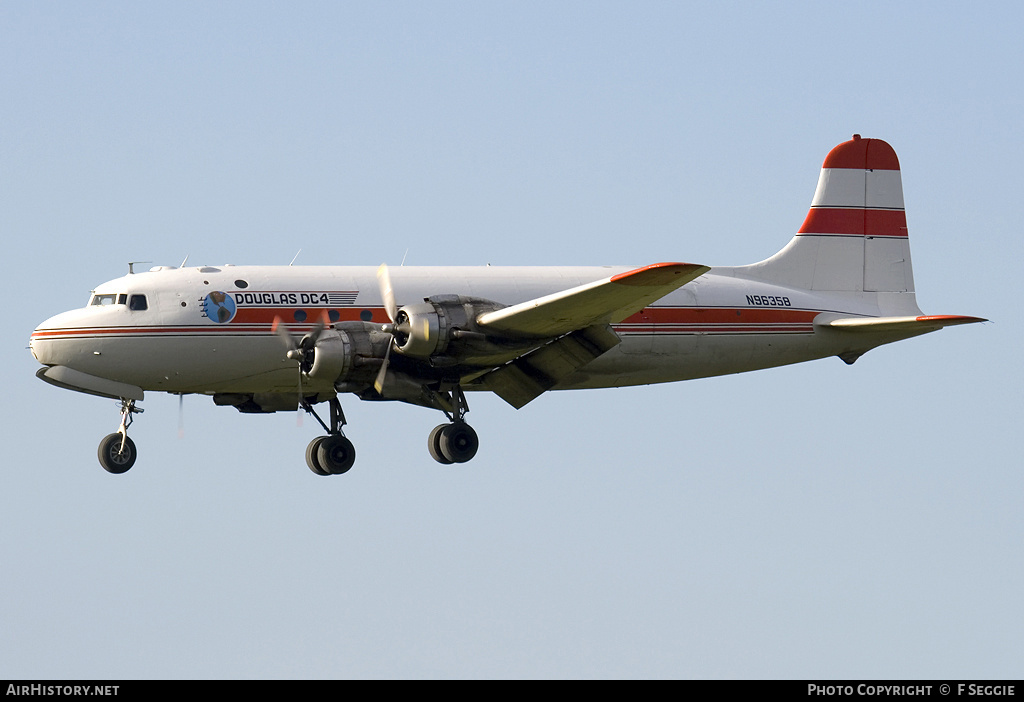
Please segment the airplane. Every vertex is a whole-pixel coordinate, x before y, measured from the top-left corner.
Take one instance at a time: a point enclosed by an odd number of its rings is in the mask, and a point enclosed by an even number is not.
[[[40,364],[37,377],[55,386],[121,401],[121,426],[99,443],[98,461],[110,473],[124,473],[136,462],[137,448],[127,433],[146,391],[211,396],[215,404],[251,413],[303,410],[315,417],[325,432],[307,445],[305,460],[311,471],[322,476],[344,474],[355,464],[355,447],[342,431],[347,422],[338,396],[348,392],[361,399],[399,401],[442,411],[448,420],[428,433],[428,452],[439,464],[464,464],[477,454],[480,439],[466,420],[469,392],[491,391],[519,410],[547,391],[651,384],[738,373],[835,356],[850,364],[875,347],[951,326],[988,321],[963,315],[925,315],[916,304],[899,160],[888,142],[856,135],[828,152],[804,223],[784,248],[762,262],[728,268],[667,261],[643,266],[570,267],[217,266],[159,266],[103,283],[91,293],[87,306],[50,317],[31,334],[30,350]],[[323,402],[330,409],[326,422],[315,409]]]

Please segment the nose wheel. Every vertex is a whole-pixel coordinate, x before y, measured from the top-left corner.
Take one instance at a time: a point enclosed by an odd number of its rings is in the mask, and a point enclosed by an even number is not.
[[[137,451],[134,442],[127,436],[118,432],[107,435],[100,443],[98,450],[98,459],[103,468],[111,474],[121,474],[129,470],[135,463],[137,456]]]
[[[135,407],[135,401],[122,399],[121,424],[117,432],[107,435],[100,443],[98,449],[98,459],[102,467],[111,474],[121,474],[127,472],[134,464],[137,458],[137,450],[135,444],[127,434],[127,430],[133,420],[132,415],[136,413],[141,413],[145,410]]]

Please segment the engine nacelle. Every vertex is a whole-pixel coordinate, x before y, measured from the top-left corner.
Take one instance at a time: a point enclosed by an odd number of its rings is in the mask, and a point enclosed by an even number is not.
[[[427,361],[434,367],[448,367],[458,365],[498,365],[512,359],[535,343],[493,337],[477,326],[476,320],[480,314],[503,308],[502,304],[486,299],[455,295],[435,295],[420,303],[404,306],[398,310],[394,324],[384,327],[393,333],[396,351],[407,357]]]
[[[359,379],[367,379],[371,382],[377,368],[384,358],[392,336],[380,330],[380,325],[363,322],[342,322],[321,332],[312,351],[311,361],[305,371],[307,377],[313,380],[335,383]]]
[[[422,303],[405,306],[398,310],[394,324],[394,336],[397,350],[403,354],[415,358],[425,359],[444,352],[447,347],[449,339],[448,315],[445,306],[428,301]]]
[[[405,373],[417,378],[437,378],[436,369],[464,365],[473,366],[502,364],[525,350],[523,342],[491,338],[478,328],[475,321],[480,314],[504,307],[498,303],[484,299],[453,295],[440,295],[400,308],[393,323],[386,325],[355,321],[337,323],[320,332],[314,345],[305,352],[301,363],[304,376],[315,383],[331,383],[338,392],[358,392],[372,385],[392,343],[394,352],[405,357],[407,366],[389,373],[393,380],[397,373]],[[409,361],[414,363],[425,362],[421,368],[409,367]],[[418,393],[421,384],[417,381],[413,384]],[[393,367],[397,360],[393,353],[391,360]]]

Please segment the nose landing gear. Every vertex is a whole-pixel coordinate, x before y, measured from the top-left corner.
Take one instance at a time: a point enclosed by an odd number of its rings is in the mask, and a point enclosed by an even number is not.
[[[98,449],[98,459],[102,467],[110,473],[115,474],[122,474],[129,470],[135,463],[137,456],[136,444],[127,436],[127,430],[133,420],[132,415],[136,413],[143,413],[143,409],[135,407],[135,400],[122,399],[121,424],[117,432],[107,435],[100,443]]]

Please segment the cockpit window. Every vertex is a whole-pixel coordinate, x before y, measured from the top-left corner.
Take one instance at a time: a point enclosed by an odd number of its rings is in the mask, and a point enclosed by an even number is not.
[[[148,303],[145,294],[131,294],[123,293],[117,294],[109,293],[98,294],[94,293],[90,299],[89,306],[127,305],[129,309],[139,311],[148,309]]]
[[[91,299],[90,305],[97,305],[99,306],[116,304],[117,294],[94,294]]]

